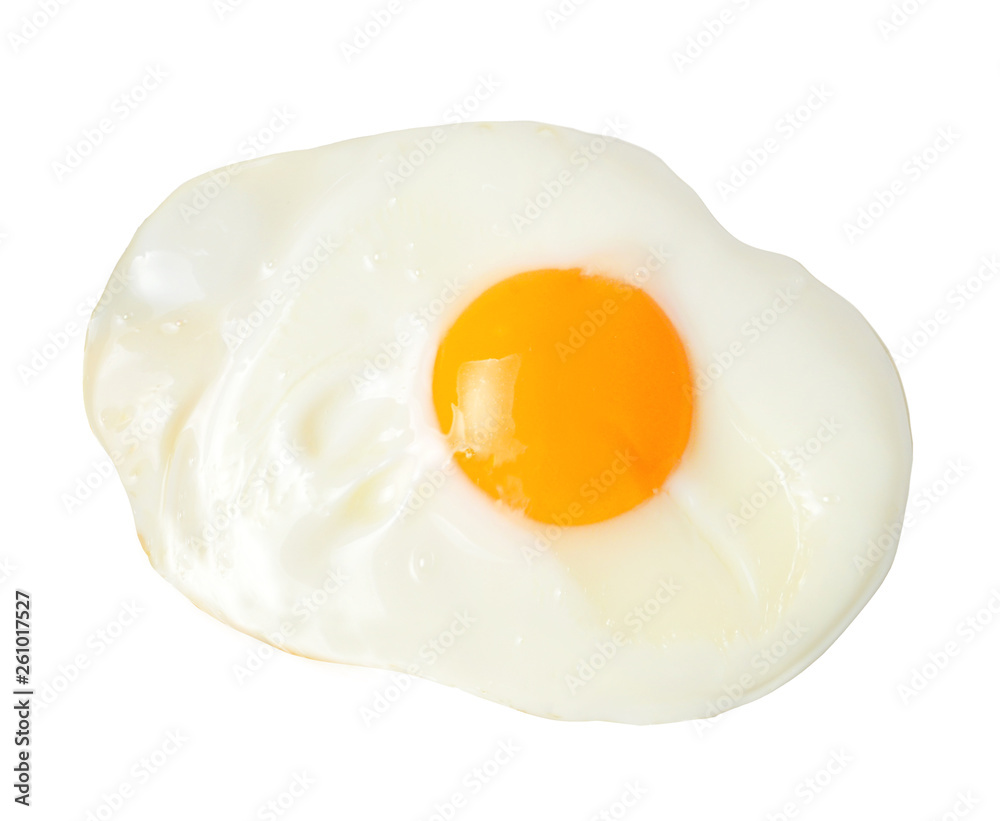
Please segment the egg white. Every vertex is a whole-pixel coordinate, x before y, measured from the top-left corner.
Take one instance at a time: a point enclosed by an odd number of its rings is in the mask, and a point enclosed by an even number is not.
[[[543,716],[648,723],[705,717],[762,695],[798,673],[828,647],[870,598],[891,564],[907,492],[912,449],[905,400],[892,360],[862,315],[790,259],[743,245],[717,224],[698,197],[655,156],[625,142],[539,123],[491,123],[395,132],[241,163],[181,185],[142,226],[116,268],[87,332],[85,400],[93,429],[114,460],[132,503],[138,533],[154,567],[199,606],[224,622],[285,649],[314,658],[404,670]],[[688,450],[658,496],[623,516],[584,527],[545,526],[506,511],[472,485],[451,461],[430,401],[430,377],[438,342],[462,308],[489,286],[522,270],[575,267],[641,285],[669,314],[687,348],[697,385],[694,424]]]

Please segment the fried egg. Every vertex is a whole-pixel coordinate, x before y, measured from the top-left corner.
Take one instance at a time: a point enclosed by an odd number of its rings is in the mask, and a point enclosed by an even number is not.
[[[407,130],[241,162],[182,184],[142,225],[115,269],[88,328],[84,368],[86,412],[127,491],[140,541],[155,569],[204,611],[245,633],[305,657],[409,672],[542,717],[646,724],[707,717],[763,695],[796,675],[827,649],[871,597],[892,563],[908,490],[911,443],[906,403],[892,359],[862,314],[788,258],[744,245],[722,229],[695,193],[652,154],[625,141],[544,124],[513,122]]]

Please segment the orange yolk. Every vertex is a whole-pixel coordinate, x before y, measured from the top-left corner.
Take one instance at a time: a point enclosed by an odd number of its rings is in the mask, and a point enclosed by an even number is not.
[[[599,522],[628,511],[658,492],[682,456],[689,438],[693,411],[690,367],[679,335],[661,307],[641,289],[603,276],[587,275],[578,270],[536,270],[515,275],[486,290],[462,312],[439,346],[433,374],[433,397],[438,421],[463,471],[481,490],[534,520],[566,526]]]

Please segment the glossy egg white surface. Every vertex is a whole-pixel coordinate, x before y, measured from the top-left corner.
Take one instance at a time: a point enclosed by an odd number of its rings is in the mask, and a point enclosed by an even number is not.
[[[207,613],[266,642],[311,658],[407,671],[543,717],[645,724],[706,717],[761,696],[794,676],[824,652],[872,596],[892,562],[908,489],[911,446],[907,409],[896,369],[880,340],[858,311],[788,258],[744,245],[723,230],[693,191],[652,154],[623,141],[538,123],[485,123],[395,132],[241,163],[182,184],[142,225],[116,268],[88,329],[84,393],[91,426],[114,461],[130,499],[140,540],[156,570]],[[658,495],[623,515],[585,527],[545,525],[505,509],[474,486],[455,465],[434,414],[430,384],[438,343],[462,309],[487,288],[514,273],[575,267],[641,286],[666,312],[685,343],[695,383],[693,431],[684,456]]]

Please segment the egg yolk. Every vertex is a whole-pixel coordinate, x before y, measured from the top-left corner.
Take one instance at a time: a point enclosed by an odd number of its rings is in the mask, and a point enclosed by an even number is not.
[[[534,270],[511,276],[486,290],[465,308],[440,343],[433,371],[433,397],[437,419],[462,470],[482,491],[534,520],[566,526],[596,523],[628,511],[657,493],[681,458],[690,435],[693,407],[690,366],[680,337],[664,310],[643,290],[623,282],[574,270]]]

